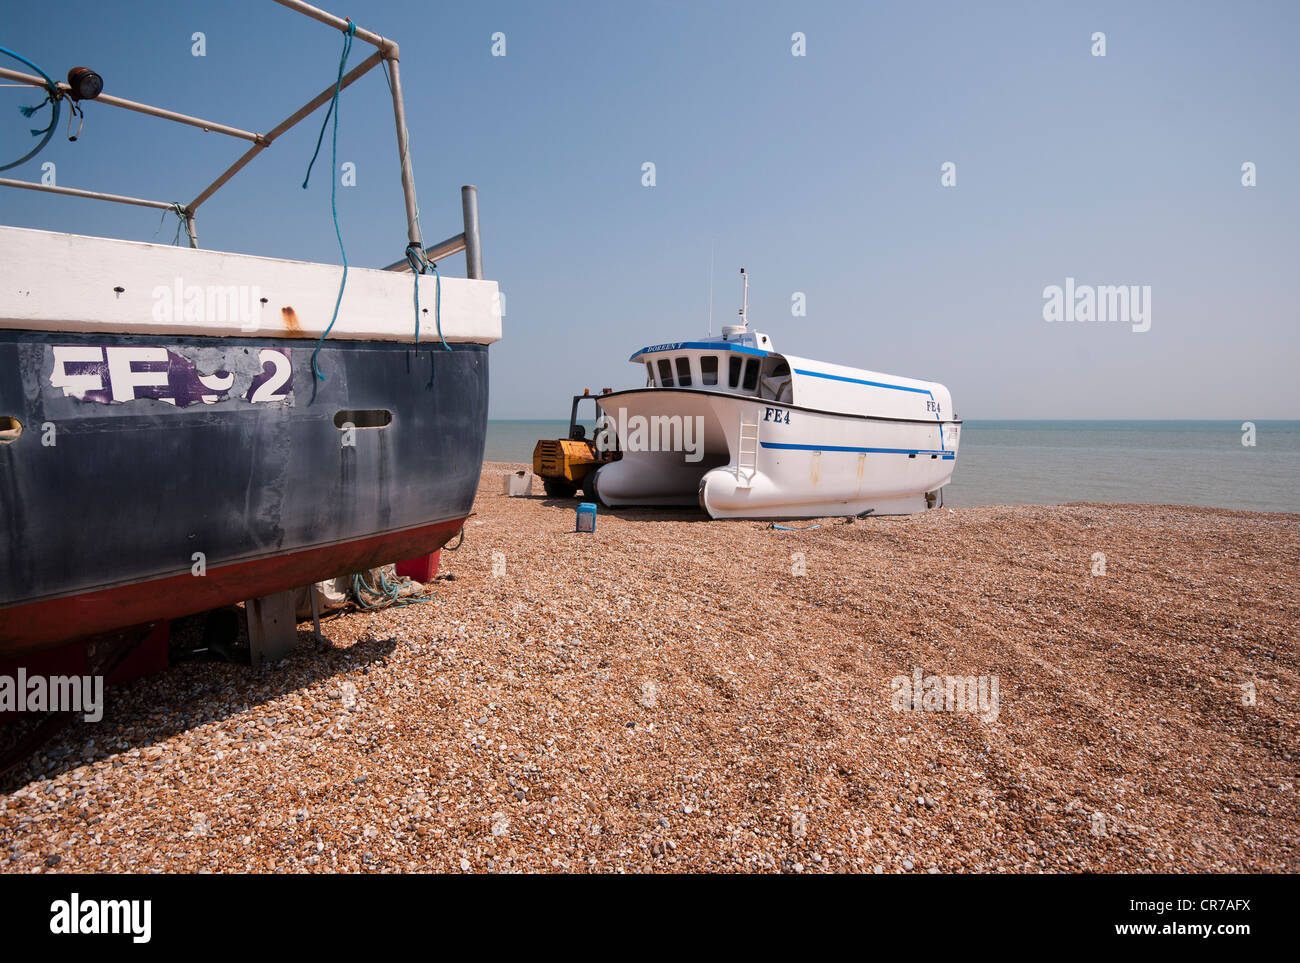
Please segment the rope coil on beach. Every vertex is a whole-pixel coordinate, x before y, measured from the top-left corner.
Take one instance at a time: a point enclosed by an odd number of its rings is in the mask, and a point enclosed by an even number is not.
[[[315,151],[308,167],[302,187],[307,188],[312,167],[319,152],[325,129],[333,116],[331,192],[331,208],[334,225],[343,261],[343,272],[332,318],[329,324],[318,340],[311,357],[312,370],[319,381],[324,382],[326,377],[319,370],[318,355],[324,340],[329,334],[337,319],[347,279],[348,265],[346,253],[338,220],[336,199],[337,187],[337,158],[338,108],[341,85],[356,29],[355,24],[348,18],[335,86],[329,110],[323,122]]]
[[[411,585],[413,580],[406,577],[390,579],[383,568],[375,570],[378,585],[372,584],[369,578],[370,572],[352,574],[352,595],[357,604],[364,610],[375,610],[393,607],[403,607],[433,600],[433,594],[403,597],[401,593]]]
[[[48,143],[52,137],[59,119],[63,94],[56,83],[40,67],[21,55],[0,45],[0,52],[27,65],[37,72],[45,82],[47,93],[45,100],[38,104],[29,106],[20,106],[19,110],[23,116],[29,118],[38,110],[50,103],[53,108],[50,124],[43,129],[31,129],[32,136],[44,135],[36,147],[15,161],[0,167],[0,172],[19,166],[39,153]]]

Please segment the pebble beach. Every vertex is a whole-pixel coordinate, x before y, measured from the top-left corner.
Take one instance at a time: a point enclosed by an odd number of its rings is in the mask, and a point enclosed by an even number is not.
[[[574,532],[575,501],[503,495],[503,475],[525,466],[488,462],[460,548],[444,552],[430,601],[370,613],[352,608],[325,620],[320,644],[304,622],[296,652],[274,667],[188,661],[110,691],[102,722],[74,724],[0,782],[0,872],[1300,872],[1298,659],[1300,515],[1161,506],[1085,504],[941,509],[910,517],[793,521],[785,531],[762,521],[710,521],[697,510],[600,510],[594,534]],[[916,680],[979,680],[979,706],[906,694]]]

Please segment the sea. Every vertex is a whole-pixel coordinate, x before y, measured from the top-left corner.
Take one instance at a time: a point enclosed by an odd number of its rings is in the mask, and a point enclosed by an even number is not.
[[[1081,501],[1119,503],[1192,505],[1271,512],[1300,512],[1300,421],[1021,421],[965,420],[952,482],[944,490],[944,504],[950,507],[986,505],[1053,504]],[[568,421],[489,421],[485,460],[528,463],[537,439],[566,437]]]

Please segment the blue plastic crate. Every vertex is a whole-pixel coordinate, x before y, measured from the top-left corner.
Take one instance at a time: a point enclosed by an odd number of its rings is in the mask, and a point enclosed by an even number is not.
[[[576,518],[576,531],[590,533],[595,531],[596,523],[597,507],[596,503],[584,502],[577,507]]]

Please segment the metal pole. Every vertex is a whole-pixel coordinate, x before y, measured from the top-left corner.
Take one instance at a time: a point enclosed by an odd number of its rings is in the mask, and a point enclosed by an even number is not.
[[[397,54],[395,50],[387,57],[391,76],[392,99],[401,167],[401,179],[404,196],[408,226],[408,241],[422,248],[423,246],[418,216],[418,208],[415,191],[412,165],[410,159],[408,138]]]
[[[313,623],[314,640],[318,645],[323,642],[320,625],[319,600],[317,586],[313,584],[308,587],[310,599]]]
[[[222,134],[259,143],[263,135],[167,110],[100,93],[92,102],[117,107]],[[0,68],[0,77],[17,80],[35,87],[46,88],[45,81],[41,78],[5,68]],[[59,82],[57,87],[66,94],[72,90],[67,83]]]
[[[462,200],[466,261],[466,278],[483,279],[482,254],[477,199],[477,187],[472,185],[466,185],[462,187]]]
[[[466,249],[465,235],[462,233],[424,249],[425,258],[431,262],[436,262]],[[387,266],[382,270],[401,272],[411,272],[410,261],[403,259]]]
[[[0,186],[12,187],[115,202],[164,210],[173,210],[175,206],[171,203],[137,198],[133,197],[79,189],[47,185],[0,177]]]
[[[333,98],[334,88],[332,84],[287,119],[267,133],[216,180],[188,205],[188,209],[193,211],[208,199],[266,147],[287,130]],[[342,80],[340,89],[346,88],[381,61],[381,55],[376,52],[347,73]],[[331,176],[339,176],[336,170]]]
[[[346,33],[348,26],[348,21],[299,0],[274,0],[279,4]],[[354,36],[378,48],[386,58],[396,60],[398,55],[398,48],[395,43],[375,33],[358,27],[355,31]]]
[[[179,209],[184,216],[190,247],[198,248],[195,215],[198,208],[256,156],[282,134],[331,99],[336,89],[333,84],[267,134],[258,134],[171,111],[102,94],[95,101],[250,141],[254,145],[188,205]],[[398,45],[376,33],[356,27],[352,31],[354,36],[376,47],[376,52],[346,74],[337,86],[341,91],[385,59],[389,60],[393,105],[410,242],[423,248],[400,77]],[[467,277],[482,278],[482,270],[476,187],[466,186],[461,189],[465,232],[428,249],[428,254],[443,258],[464,249],[467,256]],[[174,204],[69,188],[61,188],[0,178],[0,185],[99,199],[162,209],[178,209]],[[280,5],[346,33],[351,26],[350,21],[335,16],[300,0],[274,0]],[[0,75],[38,87],[46,86],[43,79],[0,67]],[[66,94],[72,88],[61,82],[57,87]],[[401,269],[402,261],[387,269]]]

